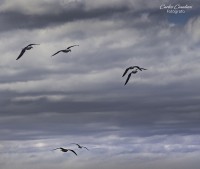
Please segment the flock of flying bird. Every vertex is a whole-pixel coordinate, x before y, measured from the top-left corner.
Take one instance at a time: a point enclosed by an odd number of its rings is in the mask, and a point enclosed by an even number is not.
[[[33,47],[33,45],[41,45],[39,44],[30,44],[28,45],[22,49],[19,55],[16,60],[20,59],[24,53],[28,50],[32,49]],[[52,55],[53,56],[61,52],[67,53],[72,51],[70,50],[72,49],[69,49],[75,46],[80,46],[78,45],[73,45],[66,48],[67,49],[57,51],[57,52]]]
[[[71,151],[72,152],[77,156],[77,154],[74,150],[70,149],[65,149],[67,148],[65,148],[60,147],[52,150],[55,150],[60,149],[60,151],[65,152]],[[80,145],[76,143],[71,143],[77,145],[79,149],[85,148],[86,149],[89,151],[90,150],[86,147]]]
[[[30,44],[28,45],[22,49],[19,55],[16,60],[20,59],[26,51],[32,49],[33,47],[33,45],[41,45],[39,44]],[[67,53],[72,51],[70,50],[72,49],[69,49],[75,46],[80,46],[78,45],[73,45],[71,46],[70,46],[63,50],[60,50],[53,54],[52,56],[54,56],[61,52]],[[77,154],[74,150],[70,149],[65,149],[67,148],[65,148],[60,147],[52,150],[55,150],[60,149],[60,151],[65,152],[71,151],[72,152],[77,156]],[[80,145],[76,143],[71,143],[77,145],[79,149],[85,148],[85,149],[89,150],[88,148]]]
[[[147,69],[139,67],[140,66],[130,66],[132,67],[128,67],[124,72],[122,76],[123,77],[127,74],[129,70],[132,70],[128,75],[124,85],[126,85],[128,82],[132,74],[135,74],[139,71],[147,70]],[[32,49],[34,45],[41,45],[39,44],[30,44],[28,45],[22,49],[19,55],[16,60],[20,59],[24,54],[26,51]],[[76,46],[80,46],[78,45],[73,45],[66,48],[67,49],[60,50],[55,53],[50,57],[52,57],[56,55],[61,52],[66,53],[71,52],[71,48]],[[62,148],[64,147],[60,147],[52,150],[58,150],[58,149],[63,152],[67,152],[70,151],[76,155],[77,157],[77,153],[74,150],[70,149]],[[76,143],[71,143],[77,145],[79,149],[86,148],[84,149],[89,150],[88,148],[80,145]]]
[[[124,77],[129,70],[133,70],[129,73],[124,85],[126,85],[128,82],[132,74],[136,74],[138,71],[147,70],[147,69],[139,67],[140,66],[130,66],[132,67],[128,67],[123,74],[122,77]],[[39,44],[30,44],[28,45],[22,49],[19,55],[16,60],[20,59],[26,51],[32,49],[33,47],[33,45],[41,45]],[[80,46],[78,45],[73,45],[66,48],[67,49],[60,50],[53,54],[52,57],[56,55],[61,52],[66,53],[71,52],[71,48],[76,46]]]
[[[132,74],[136,74],[138,71],[147,70],[147,69],[139,67],[140,66],[130,66],[132,67],[128,67],[125,71],[122,76],[123,78],[126,75],[129,70],[133,70],[129,73],[124,85],[126,85],[128,82]],[[32,49],[34,45],[41,45],[39,44],[30,44],[28,45],[22,49],[19,55],[16,60],[20,59],[24,54],[26,51]],[[71,52],[71,48],[76,46],[80,46],[78,45],[73,45],[66,48],[67,49],[60,50],[53,54],[52,57],[56,55],[61,52],[66,53]],[[60,151],[65,152],[71,151],[72,152],[76,155],[78,154],[73,150],[72,149],[68,149],[60,147],[53,150],[61,149],[60,150]],[[83,148],[84,148],[88,150],[88,148],[80,145],[76,143],[71,143],[77,145],[79,149],[80,147],[80,149]]]

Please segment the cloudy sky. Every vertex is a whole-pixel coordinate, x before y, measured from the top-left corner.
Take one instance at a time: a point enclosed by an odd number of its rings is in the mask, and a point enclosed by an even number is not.
[[[198,169],[200,165],[199,157],[200,153],[200,68],[200,1],[194,0],[95,0],[0,0],[0,96],[0,166],[5,169],[95,169]],[[121,76],[127,67],[137,65],[149,69],[133,75],[128,84],[124,86],[126,78]],[[31,43],[36,43],[40,44],[24,54],[20,59],[16,60],[22,48]],[[71,54],[60,53],[54,57],[50,57],[54,52],[75,44],[80,46],[72,48]],[[78,157],[71,153],[64,153],[52,150],[58,147],[72,148],[77,152]],[[161,6],[192,6],[188,9],[167,11],[161,7]],[[74,141],[87,147],[91,150],[79,149],[73,145]]]

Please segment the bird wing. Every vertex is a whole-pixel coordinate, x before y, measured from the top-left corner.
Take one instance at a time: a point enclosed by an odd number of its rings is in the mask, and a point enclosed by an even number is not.
[[[54,150],[61,149],[59,148],[55,148],[57,149],[52,149]]]
[[[128,82],[130,78],[132,73],[129,73],[129,74],[124,85],[126,85]]]
[[[76,46],[80,46],[78,45],[73,45],[66,48],[69,49],[71,49],[69,48]]]
[[[139,67],[140,66],[134,66],[134,67],[139,69],[140,71],[144,70],[148,70],[147,69]]]
[[[123,78],[125,76],[129,69],[132,69],[132,67],[128,67],[130,68],[127,68],[122,76]]]
[[[53,56],[61,52],[63,50],[59,50],[61,51],[58,51],[51,56]]]
[[[39,44],[30,44],[28,45],[27,44],[27,48],[29,46],[36,45],[41,45]]]
[[[17,60],[22,57],[23,53],[24,54],[26,50],[27,49],[23,48],[16,60]]]
[[[88,150],[88,151],[90,150],[86,147],[82,147]]]
[[[77,154],[74,150],[68,149],[68,150],[72,152],[77,156]]]

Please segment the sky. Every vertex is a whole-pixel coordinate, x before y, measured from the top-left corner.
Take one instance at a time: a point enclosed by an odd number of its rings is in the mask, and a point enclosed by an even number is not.
[[[0,97],[0,166],[5,169],[95,169],[198,169],[200,164],[199,158],[200,152],[200,92],[199,88],[200,80],[200,54],[200,1],[196,0],[69,0],[0,0]],[[148,69],[132,75],[127,85],[124,86],[127,76],[121,77],[126,68],[135,65]],[[41,44],[28,51],[18,60],[16,59],[23,48],[32,43]],[[171,13],[160,7],[165,6],[191,6],[191,9],[172,9]],[[52,54],[71,45],[80,45],[75,47],[68,53],[60,53],[51,58]],[[64,153],[58,150],[52,151],[58,147],[69,148],[75,150],[78,156],[70,152]],[[78,143],[86,147],[90,150],[82,149],[71,143]]]

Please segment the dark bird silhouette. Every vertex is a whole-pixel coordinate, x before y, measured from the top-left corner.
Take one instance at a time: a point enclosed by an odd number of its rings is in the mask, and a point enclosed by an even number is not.
[[[70,48],[74,47],[75,46],[80,46],[78,45],[73,45],[71,46],[70,46],[67,48],[63,50],[60,50],[53,54],[52,56],[53,56],[61,52],[67,53],[72,51],[71,50]]]
[[[30,44],[28,45],[22,49],[20,54],[19,55],[16,60],[17,60],[22,57],[22,55],[26,52],[24,51],[29,50],[33,48],[32,45],[40,45],[38,44]]]
[[[73,150],[69,149],[67,149],[60,147],[61,148],[52,149],[55,150],[59,149],[63,152],[67,152],[70,151],[73,152],[77,157],[77,153]]]
[[[90,150],[88,148],[80,145],[76,143],[72,143],[70,144],[74,144],[78,146],[79,149],[80,147],[80,149],[84,148],[88,150]]]
[[[135,68],[141,71],[143,70],[147,70],[147,69],[139,67],[140,66],[132,66],[127,68],[122,76],[122,77],[126,75],[126,74],[130,69],[134,69]]]
[[[138,70],[139,69],[134,70],[130,73],[129,74],[124,85],[126,85],[128,82],[131,76],[131,74],[135,74],[139,71]]]

